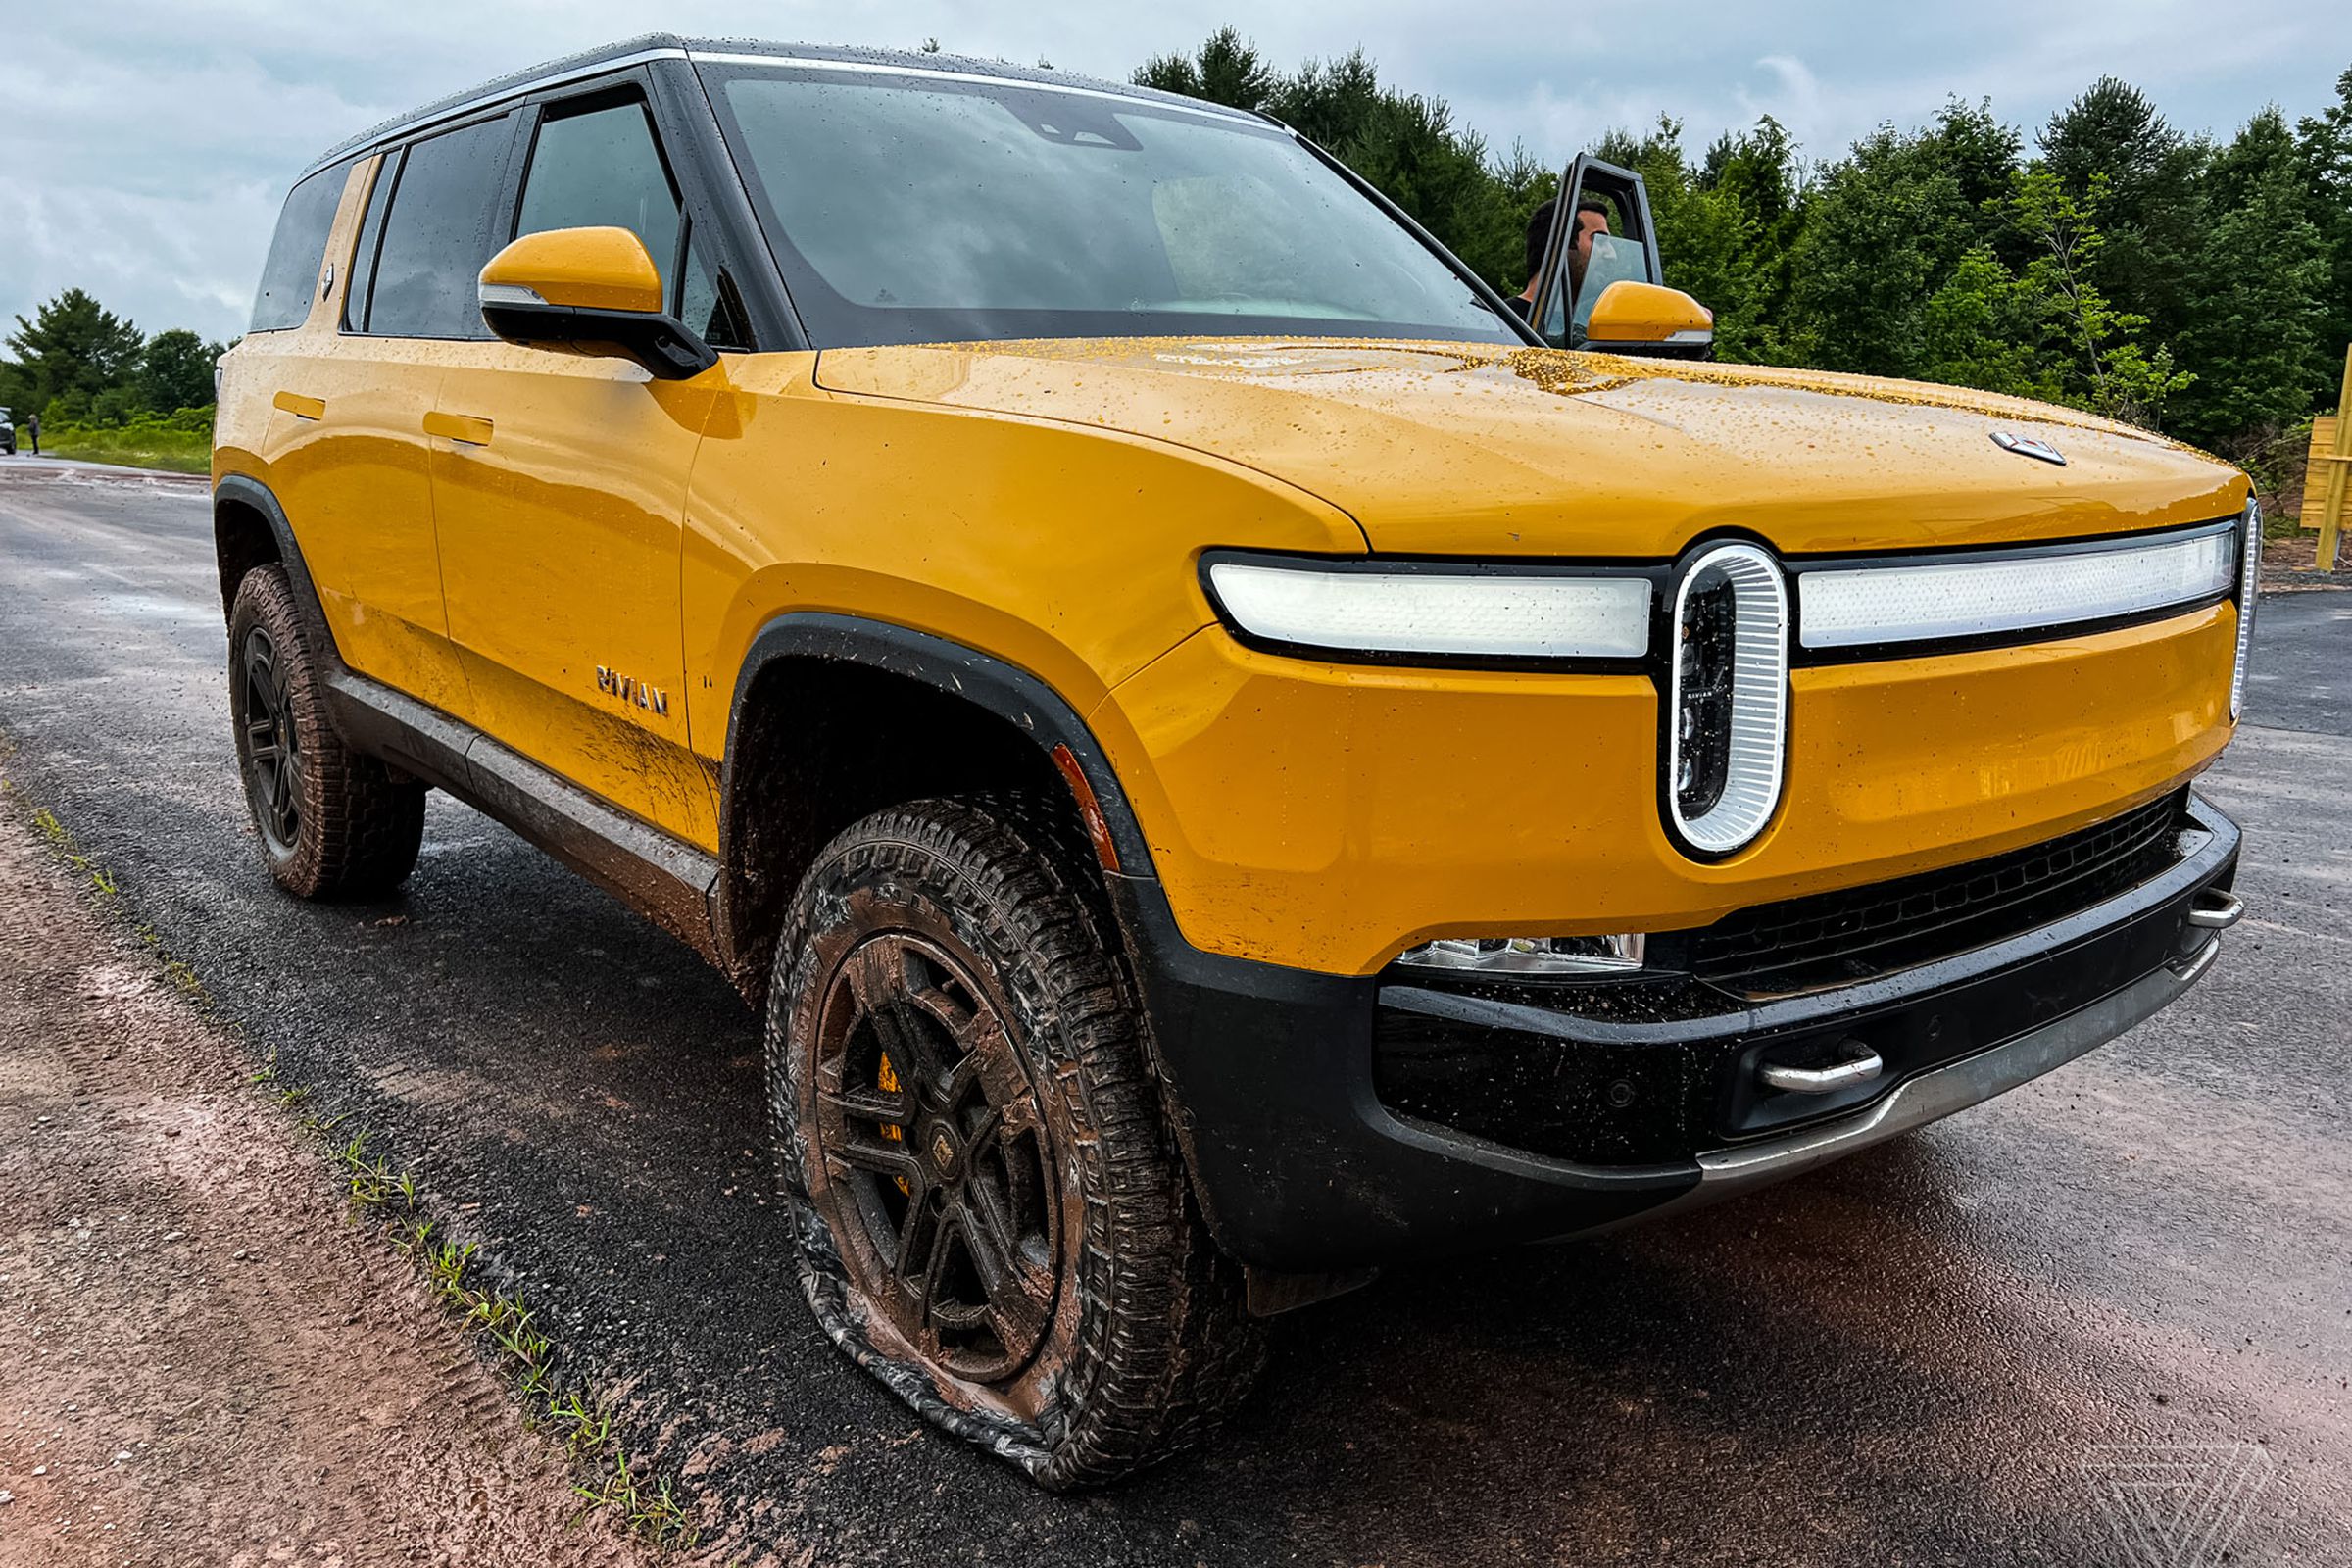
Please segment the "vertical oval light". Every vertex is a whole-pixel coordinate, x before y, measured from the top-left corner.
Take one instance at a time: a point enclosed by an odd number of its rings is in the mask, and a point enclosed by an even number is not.
[[[2248,665],[2258,593],[2263,535],[2260,503],[2250,498],[2245,509],[2240,535],[2239,575],[2237,598],[2237,630],[2230,694],[2230,714],[2233,722],[2240,716],[2247,683]]]
[[[1751,842],[1770,820],[1783,790],[1787,734],[1788,605],[1786,581],[1771,554],[1751,544],[1728,543],[1706,550],[1686,564],[1677,586],[1673,607],[1664,800],[1675,834],[1689,849],[1709,857],[1729,854]]]

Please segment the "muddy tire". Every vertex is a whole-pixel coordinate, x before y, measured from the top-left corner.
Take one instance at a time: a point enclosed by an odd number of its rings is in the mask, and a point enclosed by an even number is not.
[[[797,1226],[797,1263],[809,1305],[830,1339],[930,1421],[995,1452],[1055,1491],[1109,1482],[1196,1442],[1247,1394],[1264,1359],[1263,1332],[1242,1311],[1240,1272],[1215,1250],[1199,1218],[1146,1054],[1142,1011],[1066,833],[1016,800],[922,802],[860,821],[820,852],[790,906],[776,956],[765,1027],[768,1093],[783,1186]]]
[[[246,796],[273,879],[301,899],[364,898],[391,891],[414,869],[421,840],[426,792],[423,784],[394,776],[381,761],[345,748],[328,718],[319,668],[304,636],[290,583],[282,566],[252,569],[240,582],[230,615],[230,699],[237,756]]]

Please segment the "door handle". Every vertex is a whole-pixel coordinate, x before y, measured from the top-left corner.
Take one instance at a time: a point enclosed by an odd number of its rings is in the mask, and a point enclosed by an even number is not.
[[[433,410],[423,416],[422,427],[426,435],[443,437],[459,443],[486,447],[491,442],[494,428],[492,419]]]
[[[280,390],[273,397],[273,407],[301,418],[317,421],[323,418],[325,408],[324,400],[298,394],[290,391]]]

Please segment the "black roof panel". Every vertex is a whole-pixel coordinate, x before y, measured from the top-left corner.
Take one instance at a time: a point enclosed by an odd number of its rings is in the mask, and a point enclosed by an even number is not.
[[[388,120],[334,146],[313,163],[305,174],[369,149],[404,132],[475,106],[492,107],[498,100],[524,95],[545,82],[592,73],[596,68],[655,52],[760,55],[784,60],[803,59],[838,60],[931,71],[953,71],[1006,79],[1086,87],[1143,99],[1200,107],[1198,101],[1164,91],[1049,69],[944,53],[843,46],[777,43],[754,39],[705,39],[651,32],[510,73]]]

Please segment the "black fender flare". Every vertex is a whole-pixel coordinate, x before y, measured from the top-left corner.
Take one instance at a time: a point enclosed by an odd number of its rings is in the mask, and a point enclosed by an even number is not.
[[[1042,678],[997,657],[942,637],[880,620],[826,612],[791,612],[769,618],[753,638],[738,673],[731,700],[720,784],[722,838],[730,843],[738,785],[735,771],[748,701],[761,671],[779,660],[808,658],[862,665],[916,680],[988,710],[1034,741],[1048,760],[1056,747],[1066,747],[1077,763],[1109,830],[1123,877],[1156,882],[1148,846],[1124,790],[1103,750],[1073,707]]]

